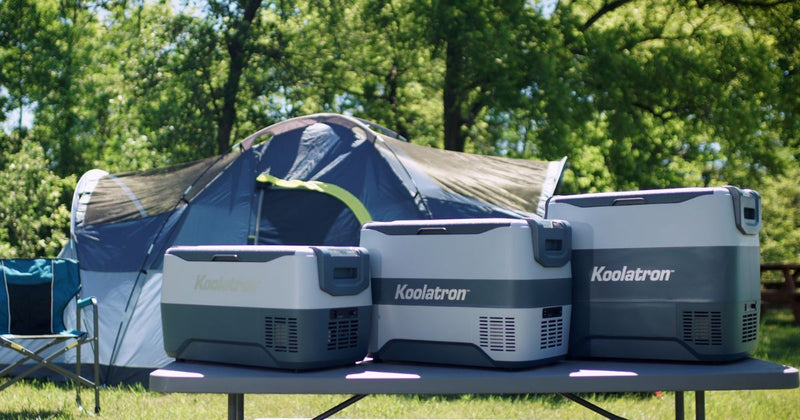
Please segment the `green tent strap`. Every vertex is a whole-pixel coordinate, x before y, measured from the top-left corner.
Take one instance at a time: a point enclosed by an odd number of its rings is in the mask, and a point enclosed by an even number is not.
[[[370,213],[358,198],[345,189],[333,184],[316,181],[284,180],[262,172],[257,178],[258,182],[270,184],[281,188],[292,189],[301,189],[323,193],[334,197],[343,202],[353,213],[361,225],[368,222],[372,221]]]

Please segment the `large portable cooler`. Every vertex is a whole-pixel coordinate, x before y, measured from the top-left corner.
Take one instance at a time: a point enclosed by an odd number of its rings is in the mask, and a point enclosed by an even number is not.
[[[732,187],[686,188],[591,194],[552,197],[547,204],[547,216],[569,220],[573,230],[573,313],[569,355],[575,357],[661,359],[692,361],[726,361],[743,357],[755,350],[757,342],[760,295],[759,245],[758,234],[761,224],[760,198],[756,192]]]
[[[354,363],[366,357],[371,313],[371,296],[368,253],[362,248],[350,247],[298,246],[183,246],[167,249],[164,261],[161,307],[165,350],[169,356],[185,360],[206,361],[298,370]]]
[[[460,220],[399,221],[367,223],[362,227],[360,245],[370,251],[374,312],[369,349],[375,359],[382,360],[514,368],[538,365],[565,357],[570,321],[570,230],[568,224],[560,221],[509,219],[464,219]]]

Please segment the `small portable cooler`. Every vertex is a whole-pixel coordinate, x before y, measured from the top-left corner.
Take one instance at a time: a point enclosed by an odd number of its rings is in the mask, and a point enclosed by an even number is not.
[[[368,253],[362,248],[350,247],[298,246],[183,246],[168,249],[165,255],[161,307],[165,350],[169,356],[185,360],[205,361],[297,370],[309,369],[354,363],[366,356],[371,315],[371,297]]]
[[[565,357],[570,323],[570,225],[561,221],[509,219],[463,219],[459,220],[400,221],[367,223],[362,227],[360,245],[369,251],[372,270],[374,314],[369,348],[374,358],[381,360],[513,368],[537,365]]]
[[[761,224],[760,198],[756,192],[732,187],[686,188],[551,197],[547,206],[547,216],[568,220],[573,228],[573,312],[569,356],[574,357],[659,359],[693,361],[725,361],[744,357],[756,349],[760,300],[759,247],[758,234]]]

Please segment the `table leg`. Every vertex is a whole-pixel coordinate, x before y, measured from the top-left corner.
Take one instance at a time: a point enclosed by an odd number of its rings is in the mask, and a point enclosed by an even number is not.
[[[684,395],[683,391],[675,391],[675,416],[676,420],[683,420],[685,416],[684,415]]]
[[[228,420],[244,420],[244,394],[228,394]]]
[[[358,401],[366,397],[366,394],[359,394],[352,396],[345,401],[332,408],[321,414],[313,418],[313,420],[318,420],[325,419],[337,413],[353,404]]]
[[[705,420],[705,398],[704,391],[700,390],[695,392],[696,405],[695,410],[695,420]]]
[[[609,419],[616,420],[624,420],[624,418],[616,415],[605,410],[596,405],[591,403],[580,397],[574,394],[570,393],[559,393],[564,397],[589,409]]]

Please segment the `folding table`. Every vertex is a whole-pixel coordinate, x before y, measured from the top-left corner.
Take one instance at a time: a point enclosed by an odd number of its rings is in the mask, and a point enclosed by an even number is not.
[[[427,365],[381,363],[369,361],[346,367],[300,372],[254,368],[233,365],[175,362],[150,373],[150,387],[152,391],[187,393],[228,393],[228,419],[243,419],[244,394],[353,394],[352,398],[316,417],[323,418],[332,415],[369,394],[503,394],[558,393],[608,418],[620,418],[579,397],[574,393],[675,391],[675,418],[682,419],[684,415],[684,391],[695,391],[697,419],[705,417],[705,391],[716,390],[788,389],[798,387],[798,369],[762,360],[749,358],[735,362],[710,364],[663,362],[568,360],[536,368],[521,370],[506,370]]]

